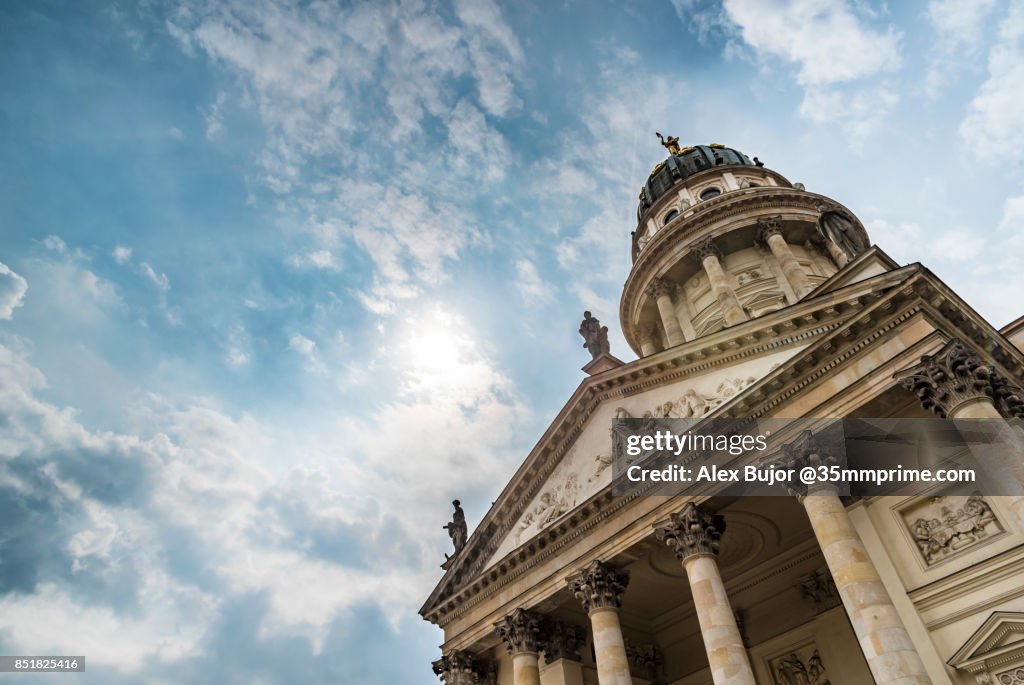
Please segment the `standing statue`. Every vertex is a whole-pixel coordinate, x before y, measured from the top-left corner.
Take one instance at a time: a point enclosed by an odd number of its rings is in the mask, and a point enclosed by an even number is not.
[[[674,136],[663,137],[658,131],[656,135],[659,139],[664,147],[673,155],[678,155],[681,153],[681,149],[679,145],[679,138]]]
[[[610,347],[607,335],[609,329],[605,326],[601,326],[600,321],[592,316],[590,311],[585,311],[583,320],[579,329],[579,333],[584,339],[583,347],[589,350],[593,358],[595,359],[602,355],[610,353]]]
[[[819,233],[826,239],[831,241],[843,251],[851,260],[867,249],[867,245],[851,217],[836,205],[821,204],[816,205],[820,214],[817,225]]]
[[[464,513],[459,500],[454,500],[452,503],[454,507],[453,517],[451,522],[443,526],[448,532],[454,546],[455,555],[466,545],[468,534],[468,529]],[[445,554],[446,559],[450,558],[448,554]]]

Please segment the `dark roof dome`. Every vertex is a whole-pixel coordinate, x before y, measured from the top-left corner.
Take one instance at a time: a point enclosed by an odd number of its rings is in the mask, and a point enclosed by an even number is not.
[[[667,159],[655,167],[641,191],[638,216],[642,215],[655,201],[673,187],[675,183],[704,170],[724,165],[764,166],[758,161],[753,161],[740,151],[717,144],[701,145],[679,148],[676,139],[670,139],[666,144],[671,153]]]

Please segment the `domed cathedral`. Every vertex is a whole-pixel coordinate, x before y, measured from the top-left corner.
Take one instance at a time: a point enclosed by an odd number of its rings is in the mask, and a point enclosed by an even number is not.
[[[716,144],[685,147],[658,134],[669,155],[644,182],[631,244],[633,263],[620,300],[620,327],[637,358],[626,362],[611,353],[601,312],[586,313],[578,329],[590,356],[582,381],[471,532],[456,500],[442,576],[419,613],[445,632],[433,672],[448,685],[1024,685],[1024,496],[952,491],[945,484],[929,483],[910,496],[844,496],[824,486],[810,496],[736,496],[712,487],[670,497],[613,489],[613,428],[621,418],[972,418],[1007,419],[1011,430],[1024,430],[1024,318],[997,330],[921,264],[899,265],[873,244],[854,213],[832,199],[809,191],[739,151]],[[811,463],[821,455],[796,440],[782,447],[792,464]],[[739,469],[752,455],[743,453],[727,465]],[[1024,494],[1020,481],[1008,489]]]
[[[632,233],[633,270],[627,278],[621,302],[620,316],[625,337],[636,354],[646,356],[797,303],[868,247],[867,232],[851,212],[827,197],[811,193],[739,151],[716,144],[680,148],[673,137],[665,143],[670,155],[655,167],[640,192],[637,230]]]

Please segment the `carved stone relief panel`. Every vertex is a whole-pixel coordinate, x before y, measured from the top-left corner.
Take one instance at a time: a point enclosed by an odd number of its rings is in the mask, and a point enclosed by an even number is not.
[[[964,553],[984,544],[989,540],[1005,532],[1005,528],[983,496],[967,496],[931,497],[921,498],[899,511],[903,523],[913,540],[922,559],[928,567]]]
[[[1024,668],[1020,668],[1018,667],[996,675],[995,682],[999,685],[1024,685]]]
[[[826,669],[816,645],[812,643],[786,653],[769,661],[769,668],[773,681],[773,685],[830,685]]]

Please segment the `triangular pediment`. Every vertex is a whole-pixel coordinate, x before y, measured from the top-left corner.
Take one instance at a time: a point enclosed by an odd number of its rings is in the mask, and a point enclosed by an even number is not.
[[[874,247],[875,255],[862,254],[863,262],[847,265],[855,270],[871,261],[884,272],[843,285],[826,282],[828,289],[775,312],[584,379],[499,496],[420,611],[427,619],[443,623],[537,562],[594,518],[595,511],[607,511],[612,500],[610,466],[611,422],[618,410],[640,418],[648,411],[661,416],[680,416],[680,400],[687,389],[695,389],[712,408],[704,416],[756,417],[787,401],[783,388],[801,388],[836,373],[836,364],[852,358],[867,342],[887,339],[901,326],[911,326],[916,319],[907,313],[926,307],[960,323],[959,335],[975,340],[995,340],[1001,336],[920,264],[899,268]],[[1007,368],[1024,369],[1024,357],[1007,343],[989,351]],[[890,335],[865,338],[865,331],[884,329]]]
[[[971,672],[984,667],[984,662],[994,658],[1006,659],[1011,653],[1018,652],[1024,658],[1024,613],[999,611],[992,614],[951,658],[948,663],[956,668]]]

